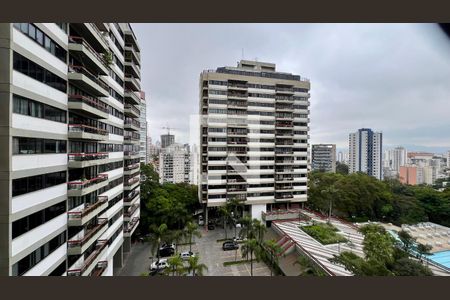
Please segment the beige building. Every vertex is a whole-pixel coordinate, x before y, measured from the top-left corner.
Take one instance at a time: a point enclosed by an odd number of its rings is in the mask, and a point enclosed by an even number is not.
[[[199,196],[206,209],[223,205],[231,198],[241,199],[245,203],[247,212],[254,218],[261,219],[262,214],[270,210],[293,208],[307,200],[307,169],[310,84],[308,80],[292,74],[277,71],[275,64],[262,62],[241,60],[236,67],[221,67],[214,70],[204,71],[200,76],[200,113],[202,117],[200,137],[200,149]]]

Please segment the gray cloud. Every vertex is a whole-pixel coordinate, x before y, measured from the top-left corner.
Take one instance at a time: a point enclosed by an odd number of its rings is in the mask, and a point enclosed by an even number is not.
[[[276,63],[278,70],[297,74],[311,79],[311,142],[337,143],[339,147],[347,147],[348,133],[362,127],[368,127],[384,133],[384,145],[414,144],[426,146],[450,146],[450,43],[435,25],[395,24],[134,24],[134,29],[139,39],[142,51],[142,84],[147,94],[150,134],[155,141],[164,130],[160,129],[167,124],[175,128],[177,141],[188,142],[189,116],[198,112],[198,82],[200,71],[227,65],[234,66],[242,56],[242,48],[246,59],[255,59]]]

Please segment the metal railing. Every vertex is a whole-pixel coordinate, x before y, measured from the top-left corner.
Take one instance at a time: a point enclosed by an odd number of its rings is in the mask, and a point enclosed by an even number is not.
[[[73,65],[69,65],[68,68],[69,73],[77,73],[82,74],[86,76],[102,88],[108,91],[108,85],[102,81],[101,81],[99,77],[93,74],[88,70],[84,67],[82,66]]]
[[[88,161],[105,159],[109,157],[109,153],[105,153],[101,152],[103,153],[69,153],[68,156],[69,161]]]
[[[131,193],[127,195],[129,196],[124,197],[124,202],[130,202],[134,199],[139,195],[140,195],[140,191],[135,190]]]
[[[89,205],[89,204],[85,206],[82,210],[76,211],[71,211],[67,212],[69,220],[72,219],[80,219],[87,215],[108,201],[108,197],[106,196],[99,196],[98,195],[97,200],[98,201],[93,204]]]
[[[81,190],[90,187],[94,185],[108,180],[108,175],[106,174],[99,174],[98,177],[92,178],[93,179],[88,179],[81,181],[76,181],[68,182],[68,190]]]
[[[68,101],[71,102],[81,102],[86,104],[92,107],[102,111],[106,113],[108,113],[107,104],[100,100],[96,98],[82,95],[72,94],[73,95],[68,95]]]
[[[139,116],[140,114],[140,110],[138,109],[133,105],[127,105],[127,103],[124,107],[124,109],[129,109],[138,114]]]
[[[95,56],[105,67],[108,67],[107,63],[103,56],[98,53],[84,38],[76,36],[69,36],[69,43],[80,44],[87,48],[89,52]]]
[[[68,270],[67,273],[68,276],[81,276],[83,272],[87,270],[88,268],[92,263],[99,255],[102,251],[102,250],[106,248],[108,244],[108,240],[99,240],[93,252],[85,259],[81,268]]]
[[[71,132],[83,132],[102,135],[107,135],[108,133],[107,131],[99,128],[82,124],[69,124],[68,127],[68,131]]]
[[[69,239],[67,243],[69,248],[80,247],[90,239],[98,232],[108,223],[108,219],[106,218],[98,218],[98,222],[95,226],[88,229],[84,229],[84,234],[82,238],[80,239],[76,239],[78,235],[78,234],[74,237],[71,238],[73,239]]]

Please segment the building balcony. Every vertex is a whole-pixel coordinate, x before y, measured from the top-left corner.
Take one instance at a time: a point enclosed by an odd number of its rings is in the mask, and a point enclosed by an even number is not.
[[[109,97],[109,89],[107,85],[97,76],[92,73],[84,67],[82,66],[69,65],[68,72],[68,79],[75,85],[86,91],[90,94],[101,97]]]
[[[235,99],[246,100],[248,97],[248,93],[240,93],[232,92],[228,92],[227,95],[229,99]]]
[[[141,100],[140,99],[136,92],[133,91],[129,89],[125,89],[124,98],[125,98],[125,102],[134,105],[139,105],[141,104]]]
[[[139,217],[136,217],[134,218],[124,226],[124,237],[131,237],[132,233],[133,234],[137,227],[139,223]]]
[[[124,129],[126,129],[134,131],[140,131],[140,125],[139,121],[132,119],[126,119],[124,123]]]
[[[106,141],[108,138],[108,134],[106,130],[105,130],[90,126],[81,124],[69,124],[68,127],[68,138],[71,139],[86,139],[100,141]]]
[[[131,136],[124,136],[124,143],[126,144],[130,144],[139,145],[140,143],[140,138]]]
[[[98,224],[94,225],[90,225],[86,228],[84,228],[78,233],[67,241],[68,247],[68,255],[80,255],[86,251],[86,249],[90,247],[107,229],[108,219],[106,218],[98,218]]]
[[[100,258],[106,251],[108,247],[108,240],[99,240],[94,250],[90,255],[86,257],[82,256],[67,270],[67,276],[84,276],[88,275],[96,268]]]
[[[310,217],[305,214],[299,209],[278,209],[280,210],[275,210],[264,212],[262,212],[262,219],[265,221],[286,220],[293,219],[299,219],[307,221],[311,220],[311,217]]]
[[[228,83],[227,87],[229,91],[230,90],[239,90],[244,91],[248,90],[248,86],[247,84],[233,83]]]
[[[106,261],[99,261],[97,264],[96,268],[92,271],[91,276],[98,277],[102,275],[107,268],[108,266],[108,261],[104,260]]]
[[[292,95],[294,94],[294,90],[293,88],[281,87],[276,87],[275,90],[276,94],[287,94]]]
[[[125,68],[125,72],[128,73],[137,78],[140,79],[140,68],[138,64],[137,66],[133,60],[126,59],[124,64]]]
[[[108,196],[98,196],[96,202],[92,204],[84,204],[71,210],[67,212],[68,216],[68,226],[83,226],[87,222],[100,213],[103,209],[107,208],[108,204]]]
[[[129,89],[136,92],[139,92],[141,88],[140,85],[139,81],[131,74],[127,73],[125,73],[125,86]]]
[[[139,158],[140,156],[140,155],[139,151],[124,151],[124,158],[126,159],[130,159]]]
[[[140,110],[133,105],[125,104],[124,109],[124,114],[129,117],[135,118],[139,118],[140,116]]]
[[[289,201],[293,199],[293,195],[292,193],[280,194],[276,193],[275,196],[275,201]]]
[[[96,51],[84,38],[76,36],[69,36],[69,41],[68,48],[70,52],[71,50],[71,55],[77,56],[80,61],[99,72],[100,75],[109,75],[107,64],[103,56]]]
[[[77,110],[81,114],[93,118],[107,119],[108,115],[107,104],[97,98],[89,97],[81,95],[76,95],[72,94],[68,96],[68,108],[71,110]]]
[[[129,194],[127,195],[129,196],[124,197],[124,204],[133,202],[136,198],[140,196],[140,192],[139,190],[135,190],[133,191]]]
[[[139,172],[140,164],[141,163],[134,163],[136,164],[132,164],[124,167],[124,175],[130,175],[136,172]]]
[[[97,177],[90,179],[74,181],[68,182],[68,195],[69,197],[76,196],[82,196],[92,192],[98,189],[107,185],[108,183],[108,175],[106,174],[99,174]]]
[[[136,48],[133,44],[129,43],[126,43],[124,49],[127,57],[127,53],[130,53],[129,58],[132,58],[138,66],[139,65],[141,64],[141,57],[140,52],[136,50]]]
[[[291,112],[291,114],[294,110],[293,106],[281,106],[277,105],[275,109],[277,113],[278,112]]]
[[[290,156],[294,155],[293,151],[291,150],[292,151],[286,150],[279,150],[278,152],[278,149],[276,149],[275,154],[275,156]]]
[[[107,153],[69,153],[68,156],[68,164],[69,168],[83,168],[91,166],[103,164],[108,162],[109,154]]]
[[[293,177],[288,175],[289,176],[283,176],[277,175],[275,178],[275,182],[278,183],[293,182],[294,178]]]
[[[275,173],[280,174],[286,173],[290,174],[293,173],[293,169],[292,168],[288,168],[284,167],[286,168],[277,168],[275,169]]]
[[[127,179],[124,180],[124,190],[132,190],[138,186],[140,182],[140,176],[135,176],[135,177]]]
[[[294,160],[292,159],[287,159],[283,160],[275,160],[275,164],[280,165],[292,165],[294,164]]]
[[[124,215],[124,221],[131,221],[131,219],[134,213],[139,209],[140,205],[141,204],[137,203],[135,204],[134,204],[125,208]]]
[[[109,51],[108,43],[103,34],[95,24],[91,23],[71,23],[71,26],[75,27],[80,35],[87,40],[90,45],[98,52],[101,53]],[[99,26],[102,27],[104,26]]]

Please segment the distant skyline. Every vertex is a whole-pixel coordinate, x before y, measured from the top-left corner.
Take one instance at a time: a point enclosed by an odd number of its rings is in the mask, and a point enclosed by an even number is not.
[[[383,132],[384,146],[411,145],[419,147],[450,148],[450,107],[448,103],[450,92],[450,42],[437,25],[431,24],[132,24],[141,44],[142,58],[142,86],[147,95],[149,131],[153,141],[159,140],[159,136],[167,131],[160,127],[170,125],[178,143],[188,142],[189,124],[190,115],[198,113],[198,86],[199,74],[206,69],[214,69],[221,66],[234,66],[242,58],[276,63],[278,71],[294,73],[311,79],[311,143],[335,143],[339,149],[348,148],[348,134],[364,127]]]

